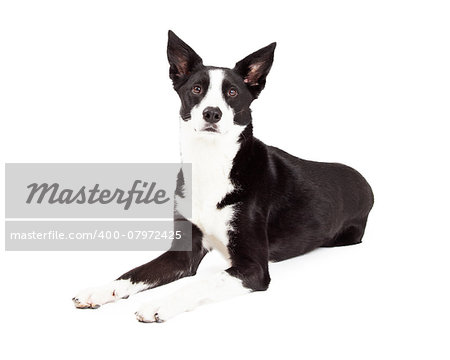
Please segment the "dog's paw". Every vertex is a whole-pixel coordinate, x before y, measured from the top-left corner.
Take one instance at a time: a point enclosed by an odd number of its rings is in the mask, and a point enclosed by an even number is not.
[[[135,312],[136,318],[139,322],[148,323],[156,322],[160,323],[166,321],[162,319],[159,317],[159,313],[152,309],[153,310],[146,310],[142,308],[139,311]]]
[[[148,288],[148,285],[141,283],[133,283],[128,280],[116,280],[106,285],[98,287],[86,289],[80,292],[72,299],[74,303],[75,307],[83,309],[96,309],[107,303],[114,302],[120,299],[126,299],[131,295]]]
[[[116,290],[112,283],[107,285],[93,288],[89,288],[81,291],[72,299],[74,303],[75,307],[83,309],[97,309],[102,305],[111,302],[116,301],[118,297]]]
[[[182,303],[175,301],[169,298],[159,302],[152,302],[144,304],[135,314],[138,321],[146,323],[150,323],[155,322],[160,323],[164,322],[185,311],[189,311],[189,309],[185,308]]]

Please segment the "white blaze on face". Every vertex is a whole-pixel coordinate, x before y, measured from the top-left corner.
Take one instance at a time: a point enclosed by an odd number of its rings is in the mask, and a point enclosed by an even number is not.
[[[208,107],[215,107],[219,108],[222,114],[221,120],[216,123],[219,132],[223,134],[228,132],[234,127],[234,111],[226,102],[223,95],[223,89],[224,71],[220,69],[215,69],[213,70],[209,70],[209,85],[205,96],[199,104],[192,108],[191,113],[191,124],[197,132],[201,131],[208,124],[203,117],[203,111]],[[215,135],[210,133],[209,133],[209,135]]]

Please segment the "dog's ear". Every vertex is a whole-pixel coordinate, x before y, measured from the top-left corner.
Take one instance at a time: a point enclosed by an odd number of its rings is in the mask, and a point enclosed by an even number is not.
[[[265,85],[267,76],[271,68],[273,61],[276,44],[275,42],[251,54],[238,62],[233,70],[239,74],[242,77],[255,98],[257,98],[259,94],[263,89]]]
[[[167,56],[170,66],[169,75],[172,80],[175,87],[182,80],[197,68],[203,65],[202,60],[195,52],[195,51],[170,30],[169,29],[168,36]]]

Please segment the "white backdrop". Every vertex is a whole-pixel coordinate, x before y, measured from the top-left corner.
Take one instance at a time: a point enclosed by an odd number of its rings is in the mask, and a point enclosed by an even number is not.
[[[236,61],[273,41],[278,41],[274,64],[265,89],[253,106],[255,134],[262,140],[306,159],[342,162],[358,169],[372,184],[376,201],[361,245],[317,251],[270,267],[272,280],[270,290],[203,307],[162,324],[140,324],[132,314],[145,300],[169,292],[180,284],[172,284],[93,311],[74,309],[71,299],[78,290],[107,282],[158,254],[140,252],[0,252],[2,352],[3,358],[22,359],[33,357],[81,359],[86,358],[228,358],[375,359],[419,358],[448,359],[449,305],[449,160],[448,130],[450,89],[449,6],[445,1],[352,1],[276,2],[254,1],[173,1],[167,2],[131,1],[2,1],[0,11],[0,82],[1,162],[178,162],[178,99],[169,82],[166,55],[167,29],[172,29],[202,56],[205,64],[232,67]],[[218,255],[212,255],[200,266],[200,275],[224,266]]]

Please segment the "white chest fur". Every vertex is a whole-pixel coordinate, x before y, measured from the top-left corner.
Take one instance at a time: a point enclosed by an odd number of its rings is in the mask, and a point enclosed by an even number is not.
[[[192,215],[190,219],[201,230],[204,235],[203,241],[206,248],[215,248],[227,257],[228,232],[231,228],[230,222],[233,218],[234,213],[233,206],[227,206],[221,209],[217,209],[217,204],[229,193],[234,189],[229,177],[234,158],[239,148],[235,134],[193,134],[188,124],[181,122],[181,147],[182,163],[192,163],[192,179],[185,179],[187,190],[190,186],[192,193]],[[177,199],[177,208],[183,216],[183,204],[183,199]]]

